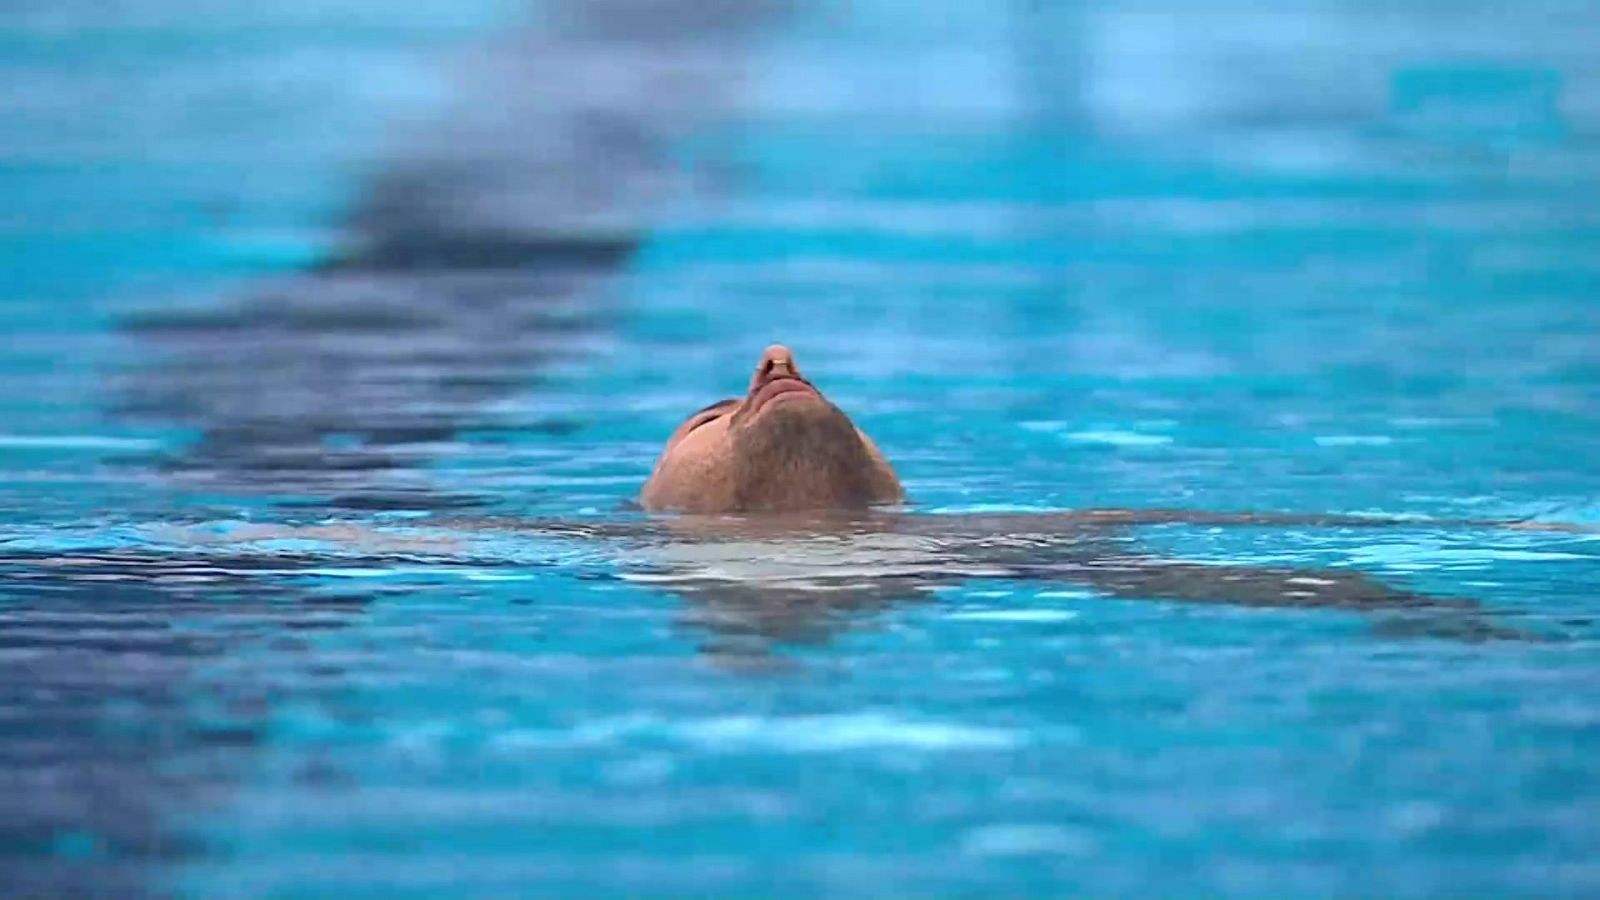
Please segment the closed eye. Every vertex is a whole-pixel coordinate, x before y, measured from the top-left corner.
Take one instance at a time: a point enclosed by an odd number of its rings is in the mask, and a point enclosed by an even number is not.
[[[720,413],[701,416],[691,423],[686,433],[694,431],[700,427],[713,421],[720,417]]]
[[[737,401],[730,399],[726,399],[707,407],[692,416],[688,427],[684,433],[686,434],[725,415],[729,407]]]

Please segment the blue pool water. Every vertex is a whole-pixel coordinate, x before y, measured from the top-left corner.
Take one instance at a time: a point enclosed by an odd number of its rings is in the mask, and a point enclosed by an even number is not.
[[[1600,538],[1434,525],[1426,519],[1503,518],[1600,525],[1600,56],[1600,17],[1580,4],[1284,3],[819,4],[429,3],[50,2],[0,11],[0,835],[0,875],[16,894],[711,896],[1580,896],[1600,893]],[[1401,637],[1361,612],[1112,598],[1027,568],[960,564],[961,543],[891,537],[768,544],[584,538],[516,526],[538,520],[637,528],[626,506],[680,416],[742,388],[757,352],[778,339],[893,458],[921,517],[1099,507],[1381,513],[1420,520],[1396,529],[1147,527],[1140,552],[1199,563],[1353,571],[1429,596],[1472,599],[1533,641]],[[979,539],[1037,563],[1003,530]]]

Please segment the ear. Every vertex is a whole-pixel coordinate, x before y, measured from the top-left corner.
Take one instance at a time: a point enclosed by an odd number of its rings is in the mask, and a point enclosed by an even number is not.
[[[872,460],[877,476],[874,481],[878,482],[876,493],[880,495],[877,502],[902,502],[904,498],[904,491],[892,466],[873,440],[857,426],[856,432]]]

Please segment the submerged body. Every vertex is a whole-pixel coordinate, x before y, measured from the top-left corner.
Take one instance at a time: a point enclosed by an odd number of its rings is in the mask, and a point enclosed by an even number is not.
[[[466,521],[397,529],[333,522],[301,527],[262,525],[160,529],[188,552],[208,544],[218,547],[206,560],[176,560],[184,579],[229,581],[359,561],[372,569],[418,559],[475,569],[498,564],[495,554],[478,552],[478,537],[505,533],[605,544],[605,576],[649,584],[685,598],[690,621],[711,637],[707,650],[748,652],[774,642],[824,638],[867,612],[898,602],[925,600],[939,589],[973,579],[1016,579],[1077,585],[1100,597],[1268,607],[1329,607],[1372,613],[1387,634],[1421,634],[1460,640],[1543,638],[1496,623],[1477,601],[1416,594],[1352,570],[1210,564],[1164,558],[1142,550],[1129,532],[1136,526],[1168,524],[1294,528],[1468,528],[1582,531],[1581,526],[1493,521],[1428,522],[1359,516],[1214,513],[1177,510],[1093,510],[1022,514],[929,515],[879,508],[905,499],[897,476],[874,442],[803,377],[786,347],[767,348],[744,398],[722,401],[693,414],[675,430],[640,495],[646,512],[679,514],[636,521]],[[0,563],[56,578],[70,573],[134,581],[165,578],[176,562],[151,549],[67,555],[9,552]],[[296,541],[292,552],[281,548],[284,538]]]
[[[790,637],[827,625],[843,610],[870,608],[972,578],[1021,578],[1078,584],[1110,597],[1275,607],[1333,607],[1392,614],[1384,624],[1391,633],[1422,633],[1467,640],[1528,635],[1488,622],[1475,601],[1425,596],[1389,586],[1355,571],[1212,565],[1163,559],[1139,551],[1124,532],[1128,526],[1175,523],[1199,525],[1356,528],[1418,526],[1415,522],[1361,516],[1210,513],[1173,510],[1092,510],[1043,514],[931,516],[872,509],[905,500],[893,468],[872,440],[800,373],[791,350],[775,344],[764,351],[745,396],[715,403],[689,416],[672,434],[639,498],[645,511],[691,514],[637,527],[579,529],[589,535],[640,537],[657,549],[658,570],[640,577],[696,599],[699,612],[718,630]],[[1565,530],[1565,526],[1493,521],[1448,523],[1456,526]]]

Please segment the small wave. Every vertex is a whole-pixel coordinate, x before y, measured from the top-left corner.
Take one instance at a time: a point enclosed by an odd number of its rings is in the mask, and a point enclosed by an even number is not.
[[[1049,855],[1086,852],[1090,847],[1090,841],[1084,834],[1052,825],[1025,823],[1004,823],[979,827],[968,832],[961,841],[961,850],[966,855],[988,857]]]
[[[1394,438],[1386,435],[1320,435],[1313,438],[1314,442],[1322,447],[1388,446],[1394,443]]]
[[[519,731],[504,734],[496,741],[506,747],[539,746],[599,746],[640,739],[657,739],[713,751],[814,753],[894,749],[920,751],[999,750],[1021,746],[1029,737],[1018,731],[901,717],[888,713],[833,714],[774,718],[761,716],[721,716],[675,721],[649,716],[626,716],[587,722],[567,732]]]
[[[1067,440],[1079,443],[1121,447],[1149,447],[1173,444],[1173,437],[1165,435],[1155,435],[1117,430],[1103,430],[1097,429],[1072,432],[1063,435]]]
[[[93,435],[0,435],[0,448],[33,449],[69,449],[137,451],[158,449],[162,444],[156,440]]]
[[[1069,621],[1078,617],[1077,611],[1050,609],[1016,609],[1012,610],[976,610],[951,613],[946,618],[959,621],[1041,623]]]

